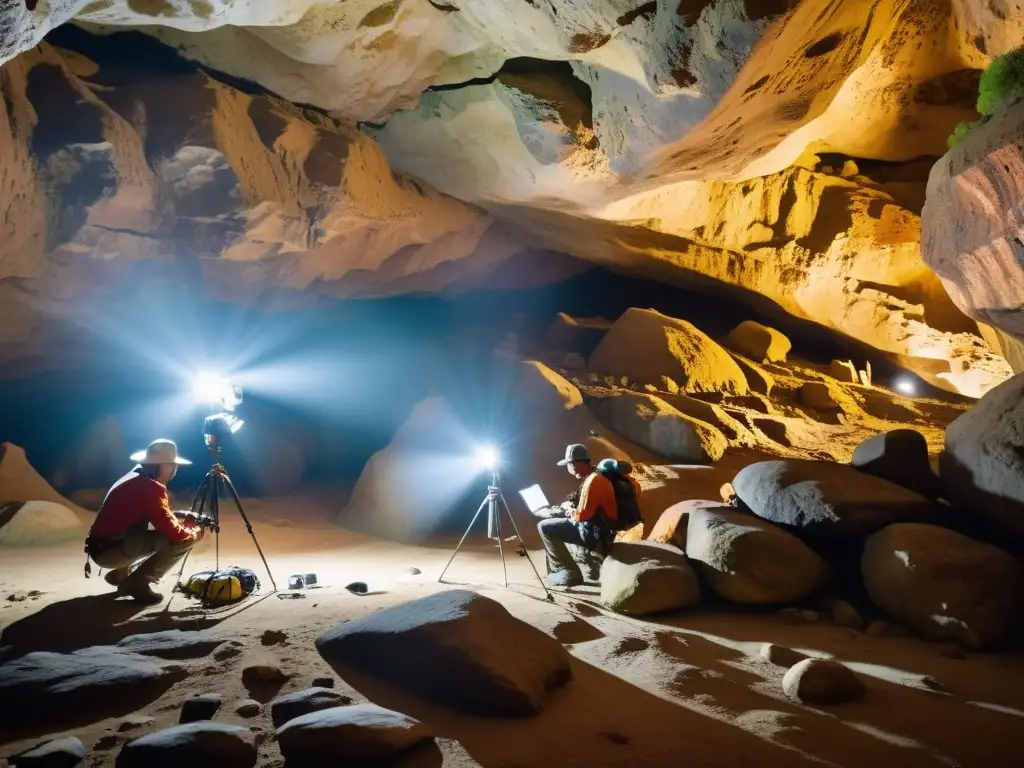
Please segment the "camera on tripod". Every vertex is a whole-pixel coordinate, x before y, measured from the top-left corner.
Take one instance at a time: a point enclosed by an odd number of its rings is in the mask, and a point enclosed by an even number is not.
[[[220,445],[225,439],[239,431],[245,422],[232,412],[243,400],[243,390],[241,386],[218,380],[213,379],[197,384],[197,389],[206,397],[215,402],[219,402],[224,410],[204,418],[203,429],[204,440],[207,447],[212,449]]]

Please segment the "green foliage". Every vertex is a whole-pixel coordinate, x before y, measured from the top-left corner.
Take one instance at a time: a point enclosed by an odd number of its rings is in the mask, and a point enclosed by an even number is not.
[[[952,135],[947,138],[947,146],[952,149],[959,145],[975,128],[983,122],[982,120],[968,122],[965,121],[958,124],[955,128]]]
[[[992,115],[998,106],[1014,98],[1024,95],[1024,46],[1023,46],[996,58],[981,76],[977,109],[983,115]]]

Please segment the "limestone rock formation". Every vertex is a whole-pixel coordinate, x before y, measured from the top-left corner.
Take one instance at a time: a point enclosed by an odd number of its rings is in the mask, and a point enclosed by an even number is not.
[[[756,462],[742,469],[732,482],[740,500],[759,517],[789,528],[800,537],[812,540],[860,540],[890,524],[898,522],[928,522],[936,520],[939,512],[931,501],[911,491],[882,479],[863,474],[852,467],[826,461],[798,460]]]
[[[463,279],[478,277],[521,249],[487,215],[391,171],[379,147],[352,126],[270,96],[245,93],[177,62],[96,62],[45,43],[5,64],[0,114],[0,206],[9,212],[0,228],[3,278],[18,277],[18,282],[0,282],[10,324],[0,341],[0,360],[32,354],[38,325],[73,309],[60,301],[108,298],[130,288],[137,293],[165,278],[203,288],[221,299],[266,304],[268,297],[294,297],[305,291],[333,295],[385,295],[419,289],[436,290]],[[477,254],[467,272],[458,267],[469,254]]]
[[[947,427],[944,450],[940,455],[940,475],[945,496],[966,515],[983,519],[1019,540],[1024,542],[1024,374],[1019,374],[989,392],[977,403]]]
[[[646,448],[656,455],[675,461],[700,463],[719,460],[729,444],[720,431],[710,424],[679,412],[665,401],[653,395],[624,393],[597,401],[592,407],[599,418],[617,432],[631,441]]]
[[[617,542],[602,564],[600,576],[602,603],[612,610],[623,614],[641,616],[686,608],[697,604],[700,599],[700,587],[695,574],[682,551],[673,546],[648,542]]]
[[[329,663],[355,667],[442,704],[479,713],[510,716],[531,715],[542,710],[551,692],[571,679],[570,654],[553,638],[512,616],[503,606],[491,599],[465,590],[448,590],[343,623],[322,634],[316,641],[317,649]]]
[[[619,317],[591,355],[587,366],[594,372],[628,376],[631,381],[659,385],[662,376],[669,376],[686,392],[729,392],[742,395],[747,393],[748,388],[745,376],[731,356],[715,342],[690,323],[647,309],[631,308]]]
[[[1024,341],[1024,226],[1024,100],[1003,105],[936,164],[929,177],[928,195],[922,216],[922,251],[925,259],[941,278],[953,301],[966,314],[1000,330],[1018,341]]]
[[[773,328],[768,327],[754,321],[745,321],[730,331],[725,341],[726,345],[759,362],[785,362],[786,356],[792,347],[790,340],[783,334]]]
[[[1015,620],[1023,597],[1020,565],[1008,554],[992,545],[980,543],[948,529],[924,524],[894,524],[883,529],[867,540],[861,562],[864,581],[872,600],[892,618],[913,628],[927,639],[957,642],[968,648],[988,648],[1003,639]]]
[[[740,512],[733,507],[709,506],[689,512],[686,553],[690,560],[700,563],[701,576],[716,594],[734,602],[746,604],[767,604],[793,602],[809,596],[822,584],[829,571],[821,557],[794,535],[751,515]]]

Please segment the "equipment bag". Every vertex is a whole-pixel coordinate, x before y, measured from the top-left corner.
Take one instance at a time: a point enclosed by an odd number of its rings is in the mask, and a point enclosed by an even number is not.
[[[209,607],[225,605],[240,601],[260,588],[260,583],[253,570],[236,566],[231,566],[218,571],[209,571],[193,574],[184,582],[178,585],[177,589],[187,597],[197,599],[205,606]]]
[[[610,481],[613,486],[617,509],[617,518],[613,520],[607,520],[609,527],[615,531],[628,530],[641,523],[642,518],[634,486],[627,476],[631,472],[632,468],[630,464],[612,459],[605,459],[598,464],[596,471]]]

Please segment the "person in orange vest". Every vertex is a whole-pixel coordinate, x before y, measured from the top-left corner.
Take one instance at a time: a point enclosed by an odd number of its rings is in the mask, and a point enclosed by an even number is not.
[[[103,579],[116,588],[118,595],[126,595],[145,604],[153,604],[164,599],[152,587],[180,561],[203,536],[203,528],[187,513],[174,513],[170,508],[166,485],[176,476],[179,466],[192,463],[178,456],[176,444],[172,440],[158,439],[149,444],[146,450],[130,457],[137,465],[110,488],[102,504],[86,541],[87,554],[99,567],[110,569]]]
[[[538,530],[546,555],[548,585],[552,587],[569,588],[584,583],[583,574],[567,548],[570,544],[601,552],[607,548],[620,526],[619,509],[615,486],[605,471],[595,471],[585,444],[567,445],[564,458],[557,463],[582,482],[577,503],[566,510],[566,517],[550,517],[538,522]],[[641,492],[628,464],[607,460],[601,463],[602,469],[615,470],[618,463],[624,465],[623,479],[632,494],[633,514],[639,518],[638,503]]]

